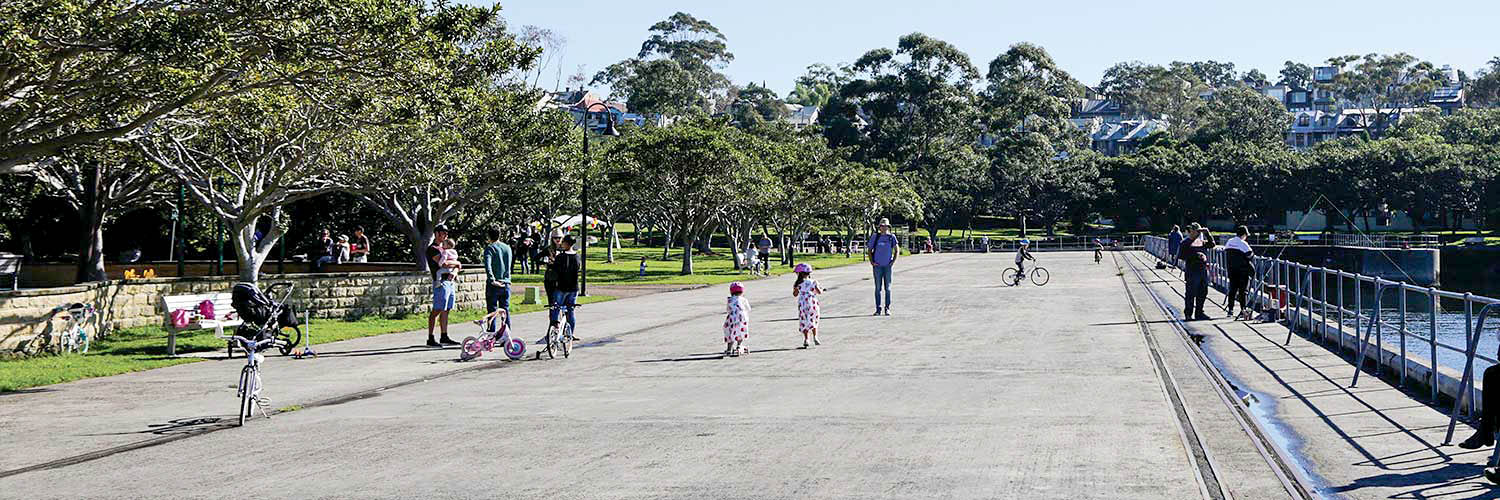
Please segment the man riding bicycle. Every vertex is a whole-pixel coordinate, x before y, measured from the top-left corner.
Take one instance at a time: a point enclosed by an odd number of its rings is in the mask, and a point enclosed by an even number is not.
[[[1017,284],[1021,281],[1026,274],[1026,270],[1024,266],[1024,260],[1028,260],[1036,261],[1035,257],[1029,251],[1029,239],[1021,239],[1017,251],[1015,261],[1018,271],[1016,277]]]

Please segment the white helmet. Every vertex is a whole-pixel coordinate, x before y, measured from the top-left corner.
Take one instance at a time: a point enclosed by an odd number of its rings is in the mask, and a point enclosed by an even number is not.
[[[549,238],[560,238],[564,237],[565,233],[561,228],[554,228],[551,232]]]

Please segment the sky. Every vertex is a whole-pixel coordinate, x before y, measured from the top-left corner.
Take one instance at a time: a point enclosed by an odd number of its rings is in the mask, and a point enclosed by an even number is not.
[[[1011,45],[1024,40],[1044,47],[1062,68],[1087,85],[1097,84],[1105,69],[1118,62],[1135,60],[1157,64],[1181,61],[1213,60],[1233,62],[1240,73],[1256,67],[1274,80],[1287,59],[1314,65],[1334,55],[1405,52],[1440,66],[1448,64],[1472,75],[1500,50],[1500,0],[1453,0],[1431,3],[1381,0],[1301,2],[1252,2],[1217,0],[1094,1],[1074,0],[983,1],[911,0],[766,0],[745,2],[668,0],[500,0],[503,15],[514,30],[528,24],[553,30],[567,42],[552,58],[540,84],[551,89],[562,67],[562,87],[581,64],[589,77],[608,65],[636,55],[652,24],[682,10],[719,27],[736,59],[723,70],[736,84],[763,83],[784,96],[810,63],[850,63],[870,49],[894,46],[901,35],[917,31],[948,42],[965,51],[980,70]],[[495,0],[464,0],[478,4]]]

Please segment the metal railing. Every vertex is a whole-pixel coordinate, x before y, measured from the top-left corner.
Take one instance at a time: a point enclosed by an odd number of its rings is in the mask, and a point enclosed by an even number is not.
[[[1140,249],[1144,237],[1140,235],[1101,235],[1093,236],[1086,235],[1082,236],[1068,236],[1034,237],[1029,238],[1032,251],[1064,251],[1093,250],[1096,238],[1102,242],[1106,250],[1117,249]],[[944,247],[946,251],[962,251],[981,252],[985,251],[983,238],[972,237]],[[1020,246],[1017,239],[990,239],[988,247],[989,252],[1013,252]]]
[[[1346,318],[1352,320],[1356,364],[1351,386],[1357,383],[1367,352],[1372,348],[1381,357],[1375,364],[1376,375],[1388,359],[1383,356],[1388,346],[1397,350],[1389,358],[1400,358],[1399,382],[1403,388],[1408,383],[1408,364],[1423,362],[1406,357],[1409,338],[1427,343],[1428,382],[1432,402],[1438,402],[1442,384],[1437,350],[1444,349],[1464,355],[1463,373],[1455,387],[1446,442],[1451,442],[1454,426],[1462,410],[1471,416],[1480,399],[1476,382],[1475,359],[1497,364],[1500,352],[1493,357],[1479,354],[1477,350],[1487,317],[1500,311],[1500,299],[1454,292],[1268,257],[1255,256],[1252,262],[1253,270],[1249,283],[1247,302],[1262,311],[1273,311],[1288,327],[1287,344],[1299,327],[1326,345],[1330,334],[1336,334],[1340,354],[1346,349]],[[1442,299],[1462,301],[1465,344],[1458,347],[1438,340],[1438,324]],[[1225,250],[1216,247],[1208,253],[1210,282],[1217,290],[1228,291],[1229,279]],[[1409,293],[1422,297],[1429,312],[1426,337],[1408,328]],[[1165,238],[1150,236],[1145,238],[1145,250],[1162,261],[1172,262]],[[1388,290],[1398,290],[1398,319],[1391,321],[1382,316]],[[1374,291],[1368,309],[1364,303],[1364,284]],[[1393,345],[1386,344],[1384,336],[1388,329],[1398,337]],[[1345,283],[1353,283],[1353,295],[1346,293]]]

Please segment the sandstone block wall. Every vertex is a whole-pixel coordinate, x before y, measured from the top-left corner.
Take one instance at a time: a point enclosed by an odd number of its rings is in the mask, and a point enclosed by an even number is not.
[[[127,328],[149,325],[164,325],[167,312],[163,310],[162,297],[168,295],[199,294],[230,291],[236,279],[215,277],[191,278],[120,280],[61,287],[0,292],[0,351],[9,351],[21,342],[51,329],[63,328],[63,322],[50,312],[59,306],[78,302],[92,303],[99,313],[99,322],[117,328]],[[316,318],[352,319],[370,315],[390,316],[425,312],[429,309],[432,293],[431,279],[427,273],[392,272],[297,274],[268,277],[259,284],[263,287],[273,282],[288,281],[296,284],[290,300],[301,311],[308,311]],[[484,304],[484,275],[481,269],[462,271],[458,280],[457,304],[459,308],[482,308]]]

